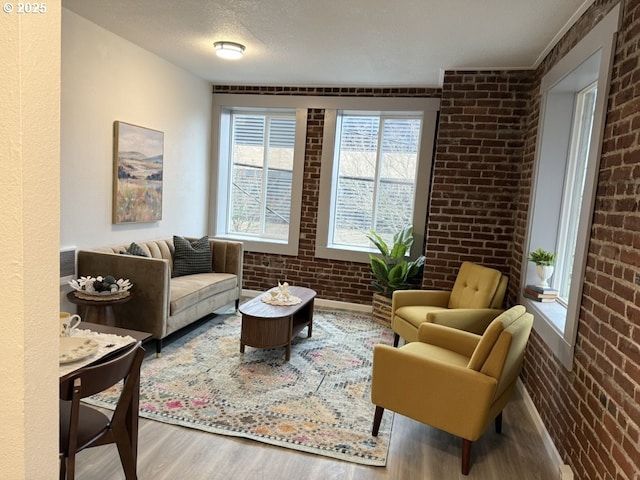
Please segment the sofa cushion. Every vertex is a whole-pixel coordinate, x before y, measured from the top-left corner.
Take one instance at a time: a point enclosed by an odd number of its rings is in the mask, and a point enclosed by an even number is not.
[[[149,255],[145,252],[143,248],[136,243],[132,242],[129,247],[124,250],[119,251],[121,254],[138,256],[145,257],[149,257]]]
[[[417,329],[427,320],[427,313],[439,310],[445,310],[441,307],[416,305],[418,306],[406,306],[396,309],[395,315],[401,318],[412,325]]]
[[[218,273],[201,273],[191,275],[172,278],[170,282],[170,315],[174,315],[196,304],[204,299],[217,294],[238,287],[238,278],[236,274]]]
[[[212,259],[210,246],[208,236],[205,236],[193,242],[179,236],[174,236],[174,252],[172,276],[176,277],[201,273],[208,273],[212,272]]]

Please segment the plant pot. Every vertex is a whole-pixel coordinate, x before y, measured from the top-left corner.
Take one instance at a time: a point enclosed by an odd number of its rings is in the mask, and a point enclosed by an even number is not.
[[[549,286],[548,279],[553,275],[554,271],[554,266],[549,266],[537,265],[536,273],[540,280],[536,285],[536,286],[544,288],[548,288]]]
[[[372,310],[373,322],[389,327],[391,326],[391,299],[381,294],[376,293],[373,295],[372,306]]]

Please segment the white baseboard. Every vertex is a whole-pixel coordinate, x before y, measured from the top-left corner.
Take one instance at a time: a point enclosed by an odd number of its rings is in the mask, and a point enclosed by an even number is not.
[[[314,305],[320,308],[340,310],[344,310],[361,313],[372,313],[372,306],[347,302],[328,300],[320,298],[315,298]],[[263,293],[262,291],[247,290],[243,289],[242,292],[243,297],[255,297]]]
[[[574,476],[570,466],[563,463],[562,459],[553,442],[534,404],[524,385],[519,378],[517,382],[517,387],[523,399],[526,408],[530,416],[539,435],[542,439],[545,448],[551,457],[558,470],[558,480],[573,480]]]

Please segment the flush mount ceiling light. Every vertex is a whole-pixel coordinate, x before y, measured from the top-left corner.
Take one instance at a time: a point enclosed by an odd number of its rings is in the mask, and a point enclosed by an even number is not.
[[[222,58],[234,60],[239,59],[243,56],[245,50],[245,46],[241,44],[233,42],[224,41],[220,41],[213,44],[216,51],[216,55]]]

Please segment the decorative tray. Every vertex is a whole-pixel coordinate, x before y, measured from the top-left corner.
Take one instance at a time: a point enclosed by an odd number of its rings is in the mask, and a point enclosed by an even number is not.
[[[130,295],[130,291],[122,291],[113,293],[109,292],[87,292],[78,290],[74,292],[75,296],[82,299],[96,301],[108,301],[117,299],[124,298]]]
[[[270,295],[265,295],[260,299],[265,303],[270,305],[281,306],[289,306],[296,305],[302,302],[301,298],[294,296],[290,296],[287,298],[274,297]]]

